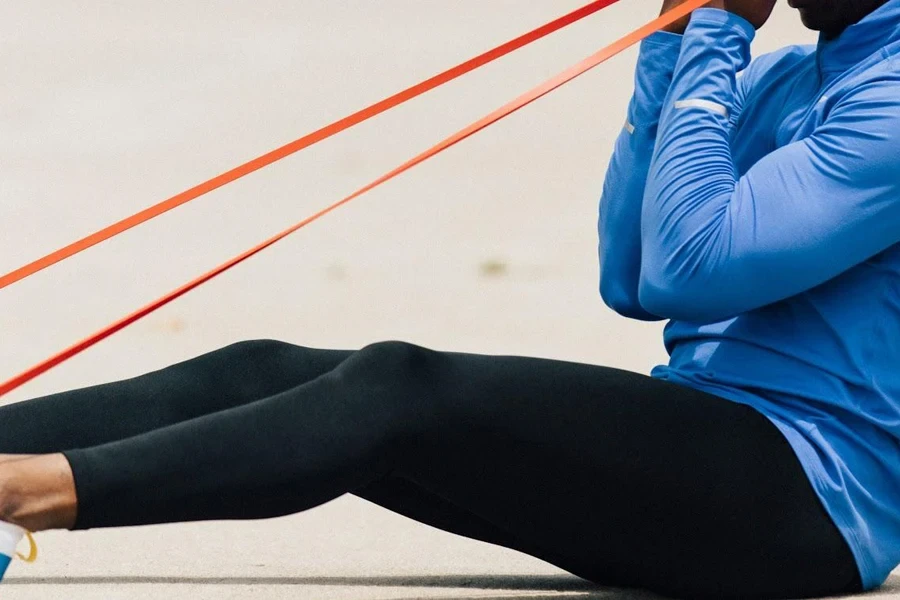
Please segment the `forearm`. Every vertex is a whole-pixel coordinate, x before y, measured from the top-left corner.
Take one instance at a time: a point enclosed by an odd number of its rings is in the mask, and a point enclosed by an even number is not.
[[[635,91],[629,106],[626,123],[618,139],[607,172],[600,204],[598,228],[599,235],[600,289],[604,301],[613,309],[627,317],[643,320],[659,320],[655,316],[642,309],[638,301],[638,286],[641,260],[640,235],[641,204],[650,164],[654,149],[661,109],[671,81],[680,46],[680,36],[664,33],[657,33],[642,44],[635,77]]]
[[[657,146],[651,165],[642,207],[642,272],[639,293],[642,302],[671,318],[678,311],[675,305],[685,301],[699,301],[694,295],[713,283],[711,266],[720,262],[714,253],[727,251],[729,233],[723,226],[723,214],[735,189],[737,178],[730,149],[731,115],[735,108],[737,73],[748,65],[753,31],[744,20],[719,10],[697,10],[686,33],[684,45],[662,114]],[[740,283],[727,282],[736,288]]]

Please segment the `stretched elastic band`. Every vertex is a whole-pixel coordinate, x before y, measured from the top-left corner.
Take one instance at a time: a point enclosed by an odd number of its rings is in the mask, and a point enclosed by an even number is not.
[[[0,290],[57,263],[178,207],[212,191],[337,134],[436,88],[597,12],[620,0],[595,0],[585,6],[448,70],[272,151],[122,220],[0,277]]]
[[[350,195],[267,240],[107,327],[78,343],[0,385],[0,397],[16,389],[29,381],[105,339],[271,246],[317,219],[401,174],[492,124],[515,112],[611,58],[655,32],[687,15],[694,10],[706,4],[710,0],[689,0],[671,11],[640,28],[469,126],[465,128]]]

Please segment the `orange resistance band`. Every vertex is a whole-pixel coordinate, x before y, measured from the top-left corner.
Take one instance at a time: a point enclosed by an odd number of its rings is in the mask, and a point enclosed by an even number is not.
[[[638,29],[462,130],[350,195],[267,240],[107,327],[91,336],[0,385],[0,397],[10,392],[155,311],[260,252],[328,213],[388,181],[494,123],[515,112],[611,58],[655,32],[687,15],[694,10],[706,4],[710,0],[689,0],[671,11]]]
[[[359,124],[483,66],[589,16],[619,1],[615,0],[595,0],[587,5],[461,64],[322,128],[250,161],[133,215],[0,277],[0,290],[57,263],[193,200],[212,191]]]

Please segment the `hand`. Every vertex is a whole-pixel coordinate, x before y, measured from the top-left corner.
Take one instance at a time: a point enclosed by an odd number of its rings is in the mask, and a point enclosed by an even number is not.
[[[717,8],[731,12],[746,19],[757,29],[763,26],[772,14],[777,0],[710,0],[706,6],[710,8]],[[688,16],[663,29],[672,33],[683,34],[690,20],[690,16]],[[661,15],[686,2],[688,0],[664,0]]]
[[[683,34],[690,20],[690,15],[688,15],[670,25],[663,28],[663,31],[678,34]],[[661,12],[661,15],[666,13],[680,5],[685,3],[688,0],[664,0]]]
[[[719,8],[730,12],[742,17],[752,24],[757,29],[761,28],[769,19],[774,9],[777,0],[711,0],[707,6],[711,8]]]

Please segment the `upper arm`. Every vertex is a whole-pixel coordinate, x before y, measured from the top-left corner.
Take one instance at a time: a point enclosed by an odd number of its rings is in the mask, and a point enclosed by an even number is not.
[[[659,263],[643,283],[652,301],[662,299],[668,317],[713,322],[790,297],[817,286],[900,242],[900,80],[873,82],[854,90],[837,102],[823,124],[811,136],[768,154],[731,186],[724,186],[721,180],[695,186],[689,193],[704,200],[694,203],[691,212],[670,220],[670,238],[677,240],[668,255],[657,257]]]
[[[740,180],[726,215],[734,230],[733,245],[737,260],[762,268],[777,267],[776,258],[785,266],[772,272],[781,281],[776,293],[785,297],[811,288],[868,259],[900,241],[900,86],[870,84],[838,102],[823,124],[809,137],[774,152],[765,157]]]

